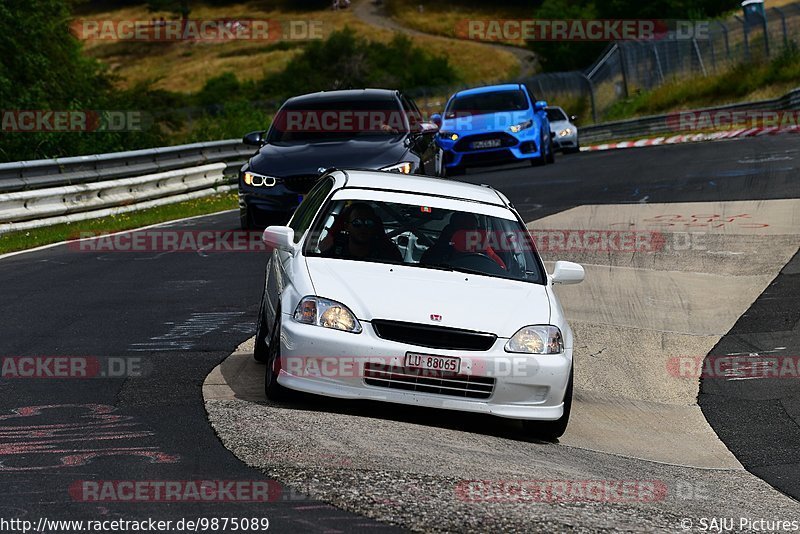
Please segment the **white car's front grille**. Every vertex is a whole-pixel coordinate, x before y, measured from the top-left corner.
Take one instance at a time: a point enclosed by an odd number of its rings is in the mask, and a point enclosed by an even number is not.
[[[488,399],[494,390],[495,378],[458,374],[444,371],[409,368],[372,363],[365,363],[364,380],[367,385],[459,397],[477,399]]]

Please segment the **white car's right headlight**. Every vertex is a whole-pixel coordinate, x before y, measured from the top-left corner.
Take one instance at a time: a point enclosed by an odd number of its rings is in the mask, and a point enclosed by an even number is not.
[[[302,323],[355,333],[360,333],[362,330],[360,323],[352,312],[345,305],[335,301],[315,296],[306,296],[299,303],[294,312],[293,317],[295,321]]]
[[[570,128],[565,128],[558,132],[559,137],[564,137],[572,134],[572,129]]]
[[[505,346],[505,351],[513,353],[536,354],[556,354],[564,352],[563,338],[559,328],[551,325],[533,325],[531,326],[526,326],[517,331],[508,341]]]

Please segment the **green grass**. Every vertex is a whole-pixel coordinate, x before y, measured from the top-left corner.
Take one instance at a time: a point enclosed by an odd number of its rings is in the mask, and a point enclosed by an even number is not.
[[[148,209],[95,219],[34,229],[11,232],[0,235],[0,254],[22,250],[76,238],[82,232],[101,234],[116,232],[183,218],[234,209],[238,206],[236,192],[230,192]]]
[[[756,61],[739,64],[719,74],[671,81],[651,91],[643,91],[614,104],[604,113],[603,120],[614,120],[646,115],[745,101],[749,101],[779,97],[800,85],[800,50],[795,44],[784,49],[780,54],[770,61]]]

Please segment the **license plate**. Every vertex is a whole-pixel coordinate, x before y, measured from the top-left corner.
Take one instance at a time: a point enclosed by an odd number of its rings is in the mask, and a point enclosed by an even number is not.
[[[501,139],[490,139],[486,140],[475,141],[470,144],[473,149],[478,149],[495,148],[501,146]]]
[[[431,355],[414,353],[406,353],[405,366],[409,368],[443,371],[458,373],[460,369],[460,358],[456,357]]]

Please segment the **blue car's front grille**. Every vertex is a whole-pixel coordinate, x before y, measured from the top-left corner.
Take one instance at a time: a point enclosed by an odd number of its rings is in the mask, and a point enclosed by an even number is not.
[[[518,140],[509,134],[502,132],[492,132],[490,133],[485,133],[465,136],[458,140],[454,146],[454,150],[461,152],[468,152],[512,147],[518,144]],[[491,141],[494,140],[500,140],[499,146],[488,147],[484,148],[474,148],[471,144],[477,141]]]
[[[511,151],[507,149],[482,152],[475,152],[463,154],[460,163],[463,166],[488,165],[502,163],[513,160],[515,160],[515,158]]]

